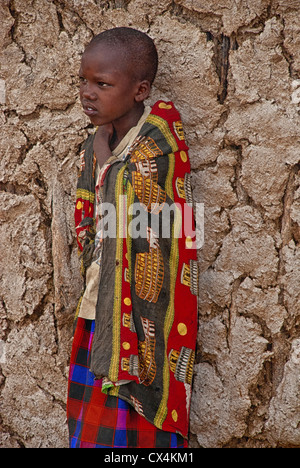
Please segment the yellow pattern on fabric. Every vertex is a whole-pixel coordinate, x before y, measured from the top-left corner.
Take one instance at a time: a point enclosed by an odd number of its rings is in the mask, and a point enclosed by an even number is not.
[[[76,194],[76,199],[80,199],[79,198],[87,201],[91,201],[93,204],[95,200],[95,194],[87,190],[80,188],[81,189],[77,189]]]
[[[173,201],[174,201],[173,182],[173,178],[175,167],[175,157],[174,153],[172,153],[168,155],[169,163],[169,170],[166,178],[165,187],[166,192],[169,198]],[[170,169],[171,167],[171,171]]]
[[[168,110],[172,109],[173,106],[170,104],[165,103],[167,102],[162,102],[159,104],[159,108],[162,109]]]
[[[132,281],[132,260],[131,256],[132,246],[132,239],[131,235],[127,235],[126,238],[127,249],[128,269],[128,279],[131,285]],[[130,182],[128,182],[127,189],[127,198],[128,206],[132,206],[134,202],[134,191],[132,186]],[[131,213],[131,211],[127,209],[127,226],[130,226],[130,224],[132,220],[133,215],[128,213]]]
[[[116,270],[115,277],[115,288],[113,312],[113,332],[112,355],[108,378],[115,383],[118,379],[120,355],[120,337],[121,317],[122,295],[122,279],[123,247],[123,238],[118,235],[116,239],[116,260],[119,261],[119,266]],[[120,205],[120,197],[123,193],[123,178],[126,167],[120,170],[117,177],[115,195],[117,213],[120,213],[121,216],[117,216],[117,233],[121,232],[119,224],[122,219],[123,221],[123,211],[124,207],[121,201]]]
[[[158,116],[151,114],[148,117],[146,122],[147,122],[157,127],[164,136],[170,146],[172,150],[172,152],[174,152],[178,151],[178,145],[169,127],[167,121],[162,118]]]
[[[110,388],[109,389],[107,393],[112,396],[118,397],[120,388],[119,386],[115,386]]]
[[[77,305],[77,306],[74,319],[75,321],[78,318],[79,314],[82,301],[83,297],[83,293],[82,293]]]
[[[178,235],[181,229],[182,221],[181,213],[176,208],[172,236],[172,242],[170,258],[170,300],[164,323],[164,333],[165,343],[167,344],[169,335],[174,321],[174,316],[175,312],[174,308],[176,280],[179,260]],[[166,353],[167,347],[166,345],[165,352],[163,374],[163,393],[161,403],[155,417],[154,422],[157,427],[162,428],[162,425],[166,418],[168,411],[167,403],[169,395],[170,375],[167,351]],[[169,154],[169,169],[166,181],[166,191],[171,200],[174,200],[174,196],[172,182],[174,176],[175,166],[175,154]]]
[[[149,302],[156,303],[162,288],[164,277],[164,262],[160,247],[156,248],[150,248],[149,253],[138,253],[136,257],[135,273],[136,293],[138,297]]]
[[[176,133],[179,139],[179,140],[184,141],[185,139],[184,131],[183,129],[183,125],[181,120],[174,122],[173,126]]]
[[[141,174],[137,172],[133,172],[133,181],[134,189],[141,204],[146,206],[147,210],[151,212],[161,211],[162,207],[166,201],[166,195],[164,190],[151,178],[145,177]]]
[[[146,386],[150,386],[153,382],[155,378],[157,369],[155,358],[155,349],[156,345],[155,330],[155,323],[143,317],[141,319],[145,337],[145,341],[139,341],[138,347],[139,357],[139,376],[141,384]]]
[[[136,147],[132,152],[131,158],[131,162],[135,163],[141,161],[143,161],[161,156],[163,155],[163,153],[152,138],[148,136],[148,138],[145,137],[141,139]]]

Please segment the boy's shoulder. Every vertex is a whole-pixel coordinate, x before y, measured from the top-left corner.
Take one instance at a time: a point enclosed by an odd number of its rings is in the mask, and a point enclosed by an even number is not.
[[[152,111],[151,114],[153,114],[158,115],[168,121],[169,120],[175,120],[179,118],[180,118],[180,114],[175,105],[172,101],[167,101],[160,99],[162,100],[158,100],[152,107]]]
[[[150,124],[162,133],[166,138],[170,144],[173,152],[175,152],[179,149],[185,149],[185,136],[181,116],[175,105],[172,101],[158,100],[153,106],[150,114],[146,122],[146,123]]]

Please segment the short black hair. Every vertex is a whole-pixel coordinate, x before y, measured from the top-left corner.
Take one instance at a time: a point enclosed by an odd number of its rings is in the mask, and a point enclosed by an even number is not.
[[[102,43],[112,47],[117,47],[123,51],[125,60],[132,64],[136,78],[142,80],[148,80],[152,86],[156,76],[158,68],[158,53],[154,41],[146,34],[133,28],[125,27],[119,27],[104,31],[93,38],[88,47]]]

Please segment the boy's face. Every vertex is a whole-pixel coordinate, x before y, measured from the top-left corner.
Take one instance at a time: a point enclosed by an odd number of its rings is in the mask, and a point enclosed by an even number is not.
[[[125,119],[133,112],[136,107],[137,103],[136,97],[139,89],[139,82],[133,79],[134,74],[130,68],[130,64],[126,64],[121,51],[110,47],[104,44],[97,44],[88,48],[83,55],[79,74],[80,80],[80,98],[85,113],[94,125],[98,126],[116,122],[121,119]]]

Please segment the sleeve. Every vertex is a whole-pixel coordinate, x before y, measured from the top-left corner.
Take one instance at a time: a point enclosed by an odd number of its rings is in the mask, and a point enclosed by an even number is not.
[[[96,162],[93,150],[93,135],[90,135],[83,145],[80,152],[80,166],[77,185],[76,193],[75,214],[74,212],[76,235],[78,250],[81,262],[81,274],[85,277],[86,270],[91,263],[94,249],[95,229],[94,207],[95,205],[95,174]]]

